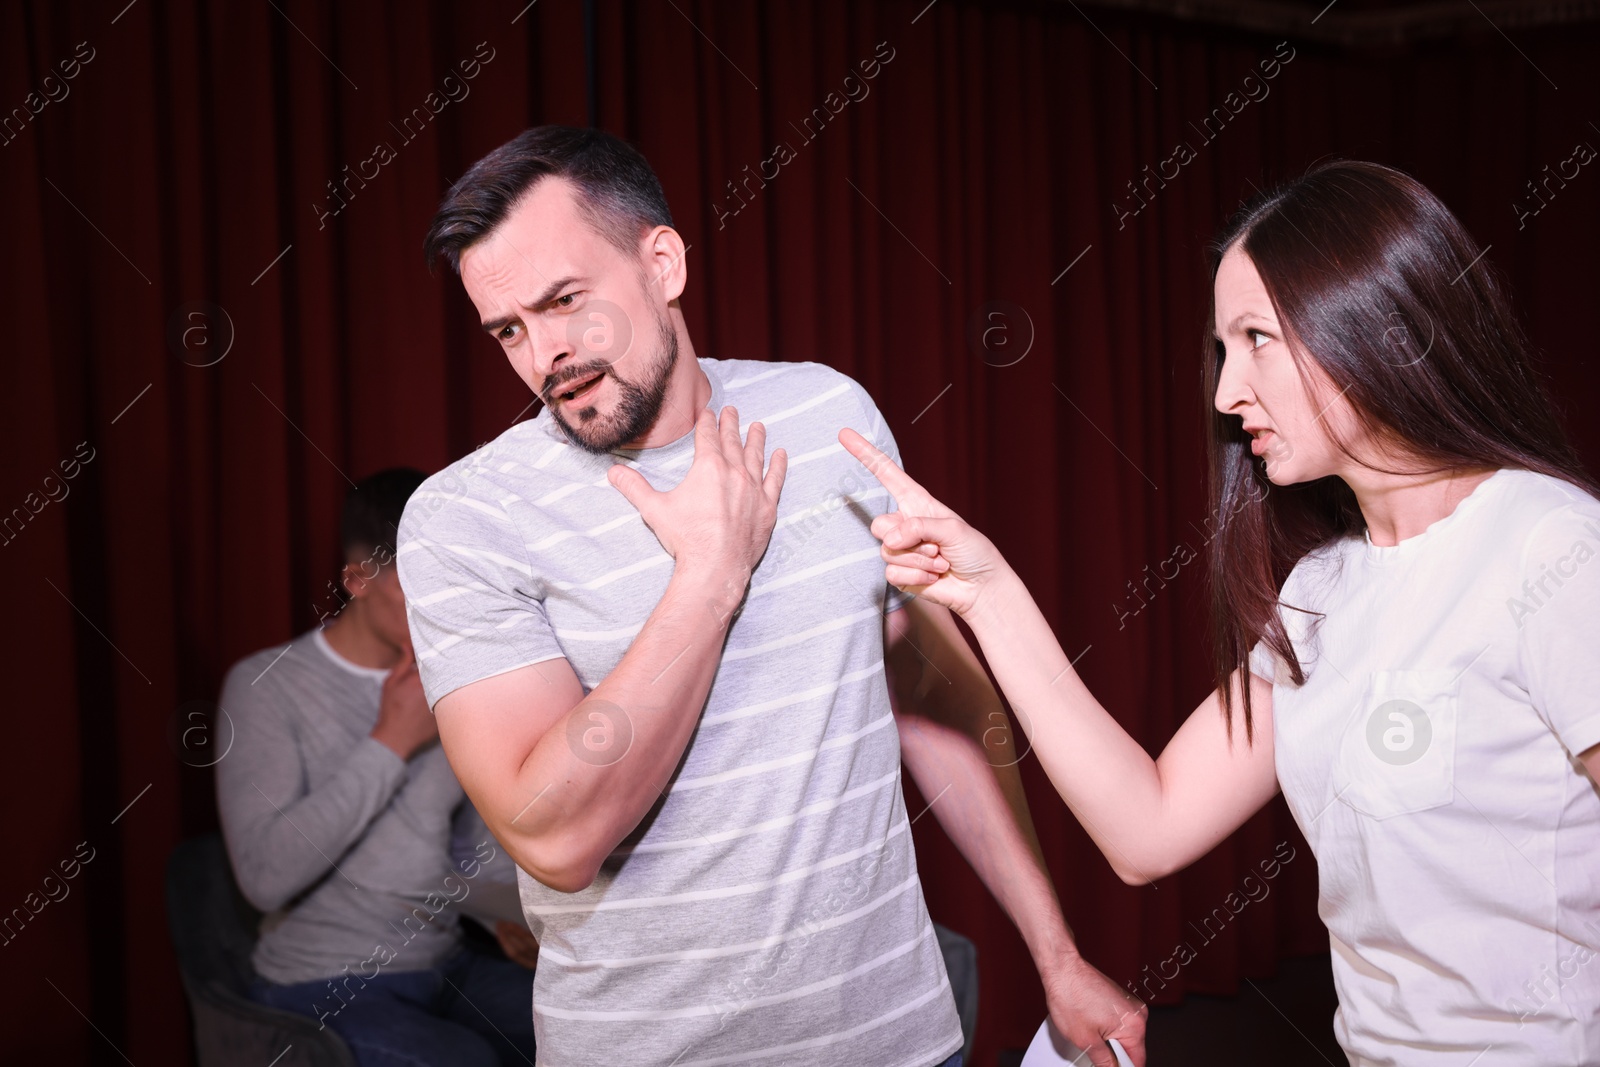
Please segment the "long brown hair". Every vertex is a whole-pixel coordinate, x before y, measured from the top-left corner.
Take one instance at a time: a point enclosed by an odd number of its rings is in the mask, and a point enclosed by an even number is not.
[[[1288,682],[1304,684],[1304,672],[1279,615],[1279,587],[1297,561],[1322,545],[1364,531],[1365,523],[1352,489],[1337,475],[1287,487],[1272,486],[1237,416],[1221,415],[1212,405],[1222,366],[1223,347],[1212,332],[1215,276],[1223,255],[1237,245],[1256,267],[1308,390],[1312,361],[1351,404],[1358,429],[1407,457],[1409,474],[1516,468],[1551,475],[1600,496],[1567,440],[1501,281],[1459,220],[1425,186],[1398,170],[1374,163],[1336,160],[1251,200],[1231,219],[1209,248],[1213,302],[1205,333],[1203,361],[1209,445],[1210,492],[1220,526],[1208,546],[1216,679],[1231,734],[1233,672],[1248,669],[1248,652],[1261,639],[1288,668]],[[1250,686],[1242,686],[1246,740],[1252,739]],[[1333,442],[1352,459],[1348,441]]]

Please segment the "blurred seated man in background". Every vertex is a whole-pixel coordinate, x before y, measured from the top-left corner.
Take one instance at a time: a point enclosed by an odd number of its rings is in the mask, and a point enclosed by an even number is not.
[[[223,833],[240,890],[264,915],[254,952],[251,997],[264,1004],[314,1017],[344,1038],[362,1067],[429,1064],[482,1067],[533,1062],[532,970],[465,945],[457,915],[501,850],[490,834],[480,833],[459,858],[452,855],[452,828],[464,794],[437,742],[436,724],[423,695],[393,560],[395,529],[406,501],[425,476],[420,471],[397,468],[374,474],[349,491],[342,514],[343,585],[350,598],[335,615],[287,643],[246,656],[227,672],[221,700],[237,731],[234,746],[217,767],[217,797]]]
[[[529,928],[522,912],[516,864],[505,850],[501,848],[470,799],[465,797],[455,818],[450,845],[452,859],[465,871],[473,861],[482,861],[471,894],[459,903],[458,909],[467,921],[462,926],[470,942],[499,952],[530,970],[536,968],[539,944]],[[485,842],[497,847],[495,854],[485,860]]]

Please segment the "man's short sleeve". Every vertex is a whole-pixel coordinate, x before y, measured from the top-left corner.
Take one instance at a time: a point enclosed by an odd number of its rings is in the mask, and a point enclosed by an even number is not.
[[[861,422],[850,424],[904,470],[896,440],[872,398],[860,384],[851,379],[852,391],[862,411]],[[907,593],[886,582],[885,614],[899,609],[915,597]],[[898,511],[898,504],[885,489],[879,514],[890,513]]]
[[[1539,521],[1528,538],[1521,562],[1520,575],[1527,584],[1510,592],[1511,612],[1517,620],[1519,649],[1526,684],[1533,707],[1574,757],[1600,743],[1600,502],[1587,498],[1578,503],[1562,506]]]
[[[444,695],[468,683],[563,655],[542,603],[542,584],[535,580],[520,531],[498,503],[437,487],[430,478],[408,500],[398,531],[396,560],[422,685],[430,708]]]

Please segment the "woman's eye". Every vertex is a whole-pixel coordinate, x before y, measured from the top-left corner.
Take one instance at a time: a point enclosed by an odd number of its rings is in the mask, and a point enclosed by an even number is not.
[[[1259,330],[1248,330],[1247,335],[1252,342],[1251,346],[1252,350],[1259,348],[1271,340],[1270,336]]]

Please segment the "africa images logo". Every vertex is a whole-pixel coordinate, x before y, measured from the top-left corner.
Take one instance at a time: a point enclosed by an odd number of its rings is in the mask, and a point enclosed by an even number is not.
[[[1407,699],[1391,699],[1377,706],[1370,715],[1366,727],[1366,737],[1369,749],[1382,762],[1395,766],[1404,766],[1415,762],[1426,753],[1431,743],[1433,734],[1431,722],[1421,706]]]

